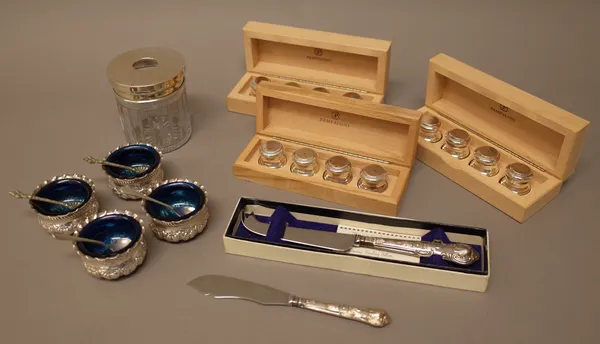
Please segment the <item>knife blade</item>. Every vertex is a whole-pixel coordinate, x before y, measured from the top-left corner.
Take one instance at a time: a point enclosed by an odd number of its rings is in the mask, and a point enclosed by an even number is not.
[[[459,265],[468,266],[480,259],[479,253],[469,245],[458,243],[446,243],[439,241],[428,242],[398,239],[393,239],[324,231],[312,230],[293,227],[286,224],[285,232],[281,240],[289,242],[325,249],[335,252],[347,253],[354,247],[364,247],[386,251],[418,257],[430,257],[436,254],[443,259]],[[269,228],[269,224],[258,221],[252,212],[247,218],[242,219],[242,223],[249,231],[259,235],[266,236]]]
[[[196,278],[188,282],[188,285],[206,296],[211,296],[218,299],[241,299],[255,302],[262,305],[273,306],[287,306],[305,309],[367,324],[376,327],[383,327],[391,321],[388,315],[384,310],[366,308],[360,308],[348,305],[331,303],[313,300],[297,296],[287,292],[264,285],[249,281],[222,275],[205,275]]]

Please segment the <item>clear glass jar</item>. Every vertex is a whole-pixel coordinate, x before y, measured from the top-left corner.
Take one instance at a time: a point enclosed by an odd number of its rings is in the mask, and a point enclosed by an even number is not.
[[[361,171],[359,180],[357,186],[362,189],[369,191],[381,193],[385,191],[388,186],[387,177],[387,173],[384,168],[378,165],[373,164],[364,167]]]
[[[498,162],[500,159],[500,154],[498,150],[490,146],[484,146],[477,148],[474,152],[474,158],[469,165],[478,171],[485,176],[491,177],[496,175],[499,171]]]
[[[433,143],[435,143],[441,140],[442,134],[440,130],[441,124],[440,120],[437,117],[429,115],[423,115],[420,122],[420,134],[424,140]]]
[[[533,172],[531,168],[525,164],[519,163],[514,163],[506,166],[506,175],[500,180],[500,184],[506,187],[511,191],[516,194],[522,196],[527,194],[531,191],[531,187],[530,182],[533,176]]]
[[[470,141],[470,136],[465,130],[459,129],[453,129],[447,132],[446,138],[446,142],[440,148],[455,158],[459,159],[463,159],[469,156],[470,150],[468,146]]]
[[[262,143],[259,149],[261,155],[258,160],[259,164],[271,168],[279,168],[283,167],[287,163],[287,159],[284,154],[284,148],[282,143],[274,140],[270,140]]]
[[[187,98],[185,80],[185,62],[183,56],[177,52],[170,49],[157,47],[150,47],[132,50],[117,56],[108,64],[107,73],[109,81],[114,91],[123,129],[127,143],[145,143],[157,147],[161,152],[166,153],[173,151],[183,146],[190,139],[192,132],[191,116],[187,108]]]
[[[326,170],[323,175],[324,180],[336,183],[343,184],[348,184],[353,178],[350,161],[346,158],[342,156],[335,156],[327,160],[326,165]]]
[[[304,176],[311,176],[315,175],[319,171],[319,167],[317,159],[317,154],[314,150],[307,148],[302,148],[295,151],[292,157],[293,161],[290,168],[291,172]]]

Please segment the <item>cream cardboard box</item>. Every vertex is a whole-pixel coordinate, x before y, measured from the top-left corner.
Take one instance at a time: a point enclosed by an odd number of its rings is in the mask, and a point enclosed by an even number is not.
[[[488,230],[480,228],[437,223],[319,207],[241,197],[238,202],[223,236],[225,251],[231,254],[358,274],[479,292],[485,292],[491,275],[490,262],[490,244]],[[479,253],[480,258],[476,263],[469,266],[460,266],[437,257],[416,257],[363,248],[353,248],[347,253],[327,251],[281,240],[285,232],[286,225],[312,230],[419,241],[437,241],[469,244]],[[267,236],[258,235],[247,230],[241,220],[252,213],[264,223],[270,224]]]

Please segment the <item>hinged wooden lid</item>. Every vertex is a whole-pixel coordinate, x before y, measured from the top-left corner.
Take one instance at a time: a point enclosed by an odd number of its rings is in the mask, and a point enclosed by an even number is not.
[[[382,40],[291,27],[257,22],[248,22],[243,29],[246,65],[247,71],[273,76],[295,79],[356,91],[384,94],[387,86],[391,42]]]
[[[380,163],[393,163],[406,166],[412,166],[416,151],[419,121],[421,114],[417,111],[339,96],[328,95],[315,91],[266,82],[261,82],[257,89],[257,112],[256,123],[257,133],[271,137],[300,142],[342,152],[346,154],[378,159]]]
[[[426,105],[454,122],[494,143],[510,153],[516,155],[538,168],[565,181],[574,171],[581,152],[584,135],[589,122],[530,94],[443,54],[439,54],[430,60],[427,86]]]

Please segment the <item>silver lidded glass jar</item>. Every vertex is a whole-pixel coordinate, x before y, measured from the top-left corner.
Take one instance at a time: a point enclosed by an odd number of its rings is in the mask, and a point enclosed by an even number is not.
[[[360,178],[357,184],[358,187],[365,190],[381,193],[385,191],[388,186],[387,177],[387,173],[384,168],[376,164],[372,164],[367,166],[362,169],[360,174]]]
[[[185,61],[181,54],[171,49],[158,47],[149,47],[131,50],[117,56],[109,62],[107,69],[107,76],[114,91],[123,129],[127,143],[143,142],[156,147],[163,153],[171,152],[183,146],[189,139],[192,133],[191,116],[188,111],[185,78]]]

